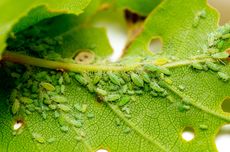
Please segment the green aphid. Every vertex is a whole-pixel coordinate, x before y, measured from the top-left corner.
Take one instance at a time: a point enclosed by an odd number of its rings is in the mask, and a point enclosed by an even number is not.
[[[30,111],[33,112],[35,111],[35,105],[34,104],[30,104],[25,107]]]
[[[129,96],[125,96],[121,98],[118,103],[118,106],[123,106],[127,104],[130,100],[130,97]]]
[[[169,85],[173,84],[173,81],[171,79],[167,78],[166,77],[164,81],[169,84],[171,84]]]
[[[143,80],[147,83],[149,83],[151,81],[149,76],[146,72],[142,72],[141,76]]]
[[[48,91],[54,91],[55,89],[55,88],[52,84],[45,82],[41,82],[40,85],[45,89]]]
[[[64,81],[64,78],[61,76],[58,81],[59,84],[62,85]]]
[[[230,33],[226,34],[225,34],[220,37],[223,39],[229,39],[230,37]]]
[[[172,103],[176,102],[175,101],[173,97],[171,96],[167,96],[166,99],[167,99]]]
[[[19,112],[20,108],[20,103],[18,99],[15,99],[13,104],[12,107],[12,113],[15,114]]]
[[[116,118],[115,121],[116,126],[120,126],[121,124],[121,122],[119,118]]]
[[[57,142],[57,139],[53,137],[51,139],[50,137],[47,141],[49,144],[54,143],[56,140]]]
[[[32,112],[26,109],[25,112],[27,115],[31,115],[32,113]]]
[[[206,62],[206,64],[208,67],[210,69],[216,72],[220,70],[220,66],[219,66],[216,64],[212,62],[208,62],[210,61]]]
[[[102,72],[97,72],[99,73],[96,73],[92,81],[93,84],[96,84],[101,80],[102,76]]]
[[[199,17],[203,18],[203,19],[207,17],[207,14],[205,10],[203,10],[199,12],[198,15]]]
[[[93,113],[88,113],[87,116],[88,119],[91,119],[95,117]]]
[[[57,95],[53,96],[52,95],[51,100],[52,100],[57,103],[66,103],[67,102],[67,98],[63,96]]]
[[[48,119],[47,118],[47,114],[45,112],[41,112],[43,113],[41,114],[44,120]]]
[[[61,85],[60,88],[61,93],[64,94],[65,90],[65,86],[63,85]]]
[[[57,105],[53,104],[51,104],[47,106],[52,110],[56,110],[57,109]]]
[[[136,92],[132,90],[128,90],[127,93],[129,95],[134,95],[135,93]]]
[[[59,118],[60,117],[60,113],[57,111],[55,111],[54,114],[54,118]]]
[[[120,93],[126,93],[128,90],[128,86],[127,85],[123,85],[120,91],[122,92]]]
[[[43,103],[48,105],[52,103],[52,101],[48,99],[45,99],[43,102]]]
[[[120,85],[121,83],[120,78],[115,74],[111,72],[108,72],[108,75],[111,82],[117,85]]]
[[[57,106],[60,110],[64,112],[68,112],[72,110],[71,109],[69,106],[62,104],[58,104]]]
[[[127,126],[124,130],[124,134],[125,133],[127,134],[131,132],[131,129],[128,127]]]
[[[192,26],[195,28],[198,27],[200,20],[200,16],[195,16]]]
[[[148,64],[144,65],[144,70],[152,72],[156,72],[158,70],[158,66],[151,64]]]
[[[124,115],[127,119],[131,119],[132,116],[129,114],[124,114]]]
[[[21,75],[15,72],[12,72],[11,75],[12,78],[18,78],[16,79],[20,78]]]
[[[84,113],[87,111],[88,105],[86,104],[82,104],[81,112]]]
[[[81,128],[83,125],[81,121],[77,120],[72,120],[71,123],[73,125],[77,128]]]
[[[182,112],[190,110],[190,106],[189,105],[185,105],[183,104],[179,106],[179,111]]]
[[[40,134],[36,133],[32,133],[33,139],[39,143],[42,143],[40,144],[45,143],[45,138]]]
[[[74,78],[82,85],[87,85],[88,83],[88,81],[86,80],[87,79],[82,76],[83,75],[78,74],[75,74]]]
[[[143,87],[144,86],[144,82],[142,78],[137,74],[132,72],[131,74],[131,78],[134,84],[139,87]]]
[[[163,92],[159,94],[159,96],[164,97],[165,97],[169,94],[168,93],[165,89]]]
[[[90,93],[91,91],[91,93],[95,92],[95,86],[91,83],[90,82],[87,86],[87,87]]]
[[[178,87],[180,91],[184,91],[185,90],[185,86],[183,85],[179,85]]]
[[[68,73],[64,72],[66,73],[63,73],[63,78],[65,83],[70,84],[71,82],[71,80]]]
[[[66,133],[67,132],[69,131],[69,127],[67,126],[61,126],[60,129],[61,131]]]
[[[107,91],[103,90],[104,89],[97,88],[95,91],[96,93],[100,95],[105,96],[108,94]]]
[[[169,69],[164,67],[159,67],[158,71],[161,73],[162,73],[169,76],[170,74],[171,76],[171,73]]]
[[[10,100],[11,102],[15,102],[15,100],[18,94],[18,91],[15,89],[13,89],[12,93],[11,91]]]
[[[118,94],[112,94],[107,96],[103,99],[106,101],[108,101],[112,102],[120,99],[122,97]]]
[[[38,82],[34,81],[36,82],[33,82],[31,89],[32,92],[35,93],[39,90],[38,87]]]
[[[220,49],[222,49],[224,45],[225,41],[224,43],[224,40],[220,40],[217,44],[217,48]]]
[[[159,86],[156,82],[152,82],[151,81],[150,86],[153,90],[157,92],[161,92],[161,93],[165,91],[164,89]]]
[[[150,93],[153,97],[157,97],[158,95],[158,93],[154,91],[151,91]]]
[[[130,75],[124,72],[121,72],[120,74],[122,78],[125,82],[130,82],[131,80]]]
[[[139,95],[142,95],[144,92],[141,90],[136,90],[135,93]]]
[[[225,52],[219,52],[221,53],[217,53],[210,55],[215,59],[225,59],[229,57],[229,53]]]
[[[203,68],[202,64],[198,63],[199,62],[195,62],[191,64],[192,68],[198,70],[203,70]]]
[[[220,79],[226,82],[227,81],[230,79],[230,76],[227,74],[222,72],[218,72],[218,75]]]
[[[33,103],[33,100],[27,97],[21,97],[19,98],[20,102],[21,102],[25,104],[29,104]]]
[[[207,130],[208,128],[208,126],[203,124],[198,126],[200,127],[199,128],[202,130]]]
[[[80,136],[76,136],[75,138],[77,142],[78,142],[82,141],[82,137]]]

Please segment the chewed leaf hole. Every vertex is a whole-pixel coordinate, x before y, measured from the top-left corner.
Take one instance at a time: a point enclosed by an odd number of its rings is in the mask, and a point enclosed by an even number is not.
[[[108,150],[104,149],[100,149],[95,152],[108,152]]]
[[[89,64],[93,62],[94,62],[95,58],[95,54],[92,52],[88,50],[81,50],[75,57],[75,62],[79,64]]]
[[[19,120],[15,122],[13,126],[13,130],[19,130],[23,125],[23,124],[22,120]]]
[[[226,125],[223,125],[225,126],[221,127],[217,135],[215,140],[216,146],[218,150],[218,152],[229,152],[230,146],[229,148],[230,140],[230,124]]]
[[[194,131],[195,130],[191,127],[185,127],[182,132],[182,137],[185,141],[189,141],[193,140],[195,136]]]
[[[230,113],[230,97],[228,97],[225,99],[224,100],[222,103],[221,107],[224,112],[229,113]]]
[[[149,50],[154,53],[157,54],[162,52],[162,45],[163,47],[162,42],[160,39],[161,38],[155,38],[157,39],[152,39],[149,45]]]

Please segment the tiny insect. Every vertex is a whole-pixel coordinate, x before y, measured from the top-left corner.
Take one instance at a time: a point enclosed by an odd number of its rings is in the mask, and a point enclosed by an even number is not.
[[[157,92],[161,92],[161,93],[165,91],[164,89],[159,86],[156,82],[152,82],[151,81],[150,86],[153,90]]]
[[[48,91],[54,91],[55,89],[55,88],[52,84],[45,82],[41,82],[40,85],[45,89]]]
[[[12,113],[15,114],[19,112],[20,108],[20,103],[18,99],[15,99],[13,104],[12,107]]]
[[[111,81],[113,83],[117,85],[120,85],[121,83],[119,77],[115,74],[111,72],[108,73],[109,78]]]
[[[210,69],[217,72],[218,71],[220,70],[220,67],[214,63],[212,62],[206,62],[206,64],[208,67]]]
[[[112,94],[107,96],[103,99],[106,101],[108,101],[112,102],[120,99],[121,96],[118,94]]]
[[[130,82],[131,78],[130,77],[127,73],[123,72],[121,72],[121,76],[126,82]]]
[[[68,73],[65,72],[63,75],[64,82],[68,83],[67,84],[71,83],[71,80]]]
[[[199,16],[195,16],[192,26],[195,28],[198,27],[200,21],[200,17]]]
[[[64,126],[60,127],[60,129],[61,131],[66,133],[67,132],[69,131],[69,127],[67,126]]]
[[[230,79],[230,76],[227,74],[222,72],[218,72],[218,75],[220,79],[226,82],[227,81]]]
[[[210,55],[215,59],[225,59],[229,57],[229,53],[225,52],[219,52],[221,53],[217,53]]]
[[[88,113],[87,116],[88,119],[91,119],[95,117],[93,113]]]
[[[157,97],[158,95],[158,93],[154,91],[151,91],[150,93],[153,97]]]
[[[71,124],[78,128],[81,128],[83,125],[81,121],[79,120],[73,120],[72,119]]]
[[[128,127],[127,126],[124,130],[124,134],[125,133],[127,134],[131,132],[131,129]]]
[[[33,103],[33,100],[27,97],[20,97],[19,99],[22,103],[27,104]]]
[[[131,74],[131,78],[134,84],[139,87],[143,87],[144,86],[144,82],[142,78],[137,74],[136,75],[133,71]]]
[[[58,106],[57,104],[58,108],[64,112],[68,112],[72,110],[71,109],[69,106],[62,104],[58,104]]]
[[[151,72],[154,72],[158,70],[158,67],[155,65],[150,64],[146,64],[145,66],[144,64],[144,69]]]
[[[230,37],[230,33],[226,34],[225,34],[220,37],[223,39],[229,39]]]
[[[45,141],[44,137],[41,136],[43,135],[36,133],[32,133],[33,139],[39,143],[45,143]]]
[[[65,91],[65,86],[63,85],[61,85],[60,87],[60,91],[63,95]]]
[[[59,84],[62,85],[64,81],[64,78],[61,76],[58,81]]]
[[[48,107],[52,110],[56,110],[57,109],[57,105],[53,104],[50,104]]]
[[[130,97],[129,96],[125,96],[121,98],[118,103],[118,106],[123,106],[129,102],[130,101]]]
[[[171,76],[171,73],[169,69],[164,67],[161,67],[157,70],[160,72],[164,74],[169,76],[170,74]]]
[[[90,82],[87,86],[87,87],[89,91],[89,92],[93,93],[95,90],[95,86],[91,83]]]
[[[54,96],[52,96],[51,99],[52,100],[55,102],[59,103],[63,103],[67,102],[67,98],[63,97],[65,96],[56,95]]]
[[[97,84],[101,79],[102,78],[102,74],[103,73],[100,72],[96,73],[94,77],[92,82],[93,84]]]
[[[141,76],[143,80],[147,83],[149,83],[151,81],[149,76],[146,72],[142,72]]]
[[[97,94],[104,96],[108,95],[107,94],[107,91],[106,91],[102,89],[98,88],[95,90]]]
[[[202,130],[207,130],[208,128],[208,126],[203,124],[198,127]]]
[[[202,70],[203,68],[202,64],[195,62],[191,64],[192,68],[193,68],[197,70]]]
[[[88,83],[88,81],[86,80],[87,79],[82,76],[83,75],[78,74],[75,74],[74,78],[82,85],[87,85]]]
[[[56,141],[56,138],[52,137],[53,138],[50,138],[46,141],[51,144],[52,143]]]
[[[121,124],[121,122],[119,118],[116,118],[115,121],[116,126],[120,126]]]

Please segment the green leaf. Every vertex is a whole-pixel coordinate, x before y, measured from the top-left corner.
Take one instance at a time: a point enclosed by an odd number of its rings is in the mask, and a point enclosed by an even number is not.
[[[55,46],[50,42],[47,48],[51,49],[44,54],[45,48],[33,55],[29,50],[21,48],[34,44],[44,44],[38,40],[31,43],[20,45],[20,49],[12,49],[15,44],[8,41],[8,48],[12,48],[4,53],[0,71],[1,82],[0,87],[0,119],[1,137],[0,148],[4,151],[94,151],[104,149],[114,151],[217,151],[214,140],[218,129],[223,125],[230,122],[229,113],[224,112],[221,108],[222,101],[230,96],[229,78],[230,68],[226,49],[230,47],[230,39],[226,38],[230,31],[230,24],[223,27],[217,27],[218,16],[216,12],[206,4],[206,1],[190,0],[166,0],[150,14],[145,22],[143,31],[131,44],[125,57],[120,62],[111,63],[106,60],[111,50],[104,30],[83,24],[89,22],[70,15],[59,16],[39,23],[33,27],[41,26],[48,30],[42,39],[48,36],[51,41],[61,36],[63,41]],[[73,59],[72,54],[76,55],[79,49],[90,49],[96,56],[95,62],[78,64],[74,62],[65,62],[64,58]],[[155,55],[148,51],[148,45],[152,38],[161,37],[163,41],[163,53]],[[195,136],[192,141],[185,141],[182,137],[183,130],[188,127],[193,129]],[[60,59],[51,59],[44,55],[59,55]],[[88,57],[82,61],[88,61],[92,56],[86,53],[88,51],[80,51]],[[17,122],[23,126],[14,130],[13,126]],[[24,31],[30,34],[31,27]],[[23,98],[31,102],[22,102]],[[63,20],[67,24],[60,24]],[[53,24],[47,25],[51,20]],[[21,99],[19,105],[17,99]],[[204,9],[206,13],[204,18]]]
[[[29,26],[34,24],[45,18],[52,17],[50,16],[55,16],[62,13],[71,13],[78,14],[82,13],[83,9],[88,5],[90,1],[89,0],[83,1],[74,1],[72,0],[62,1],[58,3],[57,2],[53,0],[45,1],[37,1],[35,2],[26,0],[20,1],[20,4],[13,2],[15,1],[9,0],[3,0],[0,4],[1,15],[0,16],[1,20],[0,21],[0,32],[1,30],[0,37],[0,54],[6,46],[5,42],[6,38],[13,27],[15,23],[17,23],[22,17],[22,22],[16,26],[14,30],[18,31]],[[28,13],[29,13],[28,18],[23,17]],[[31,8],[33,10],[30,12]]]

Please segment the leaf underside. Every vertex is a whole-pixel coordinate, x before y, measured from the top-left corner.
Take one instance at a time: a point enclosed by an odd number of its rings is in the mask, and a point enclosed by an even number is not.
[[[2,56],[3,60],[0,65],[0,76],[1,80],[0,87],[0,140],[0,151],[84,151],[96,151],[101,148],[111,151],[216,151],[215,137],[220,127],[230,122],[230,114],[225,112],[220,108],[223,100],[230,97],[229,75],[230,75],[229,55],[226,51],[230,45],[230,26],[218,27],[218,16],[216,11],[208,5],[205,0],[167,0],[152,2],[147,2],[140,6],[141,1],[134,2],[130,1],[81,1],[77,2],[69,0],[59,4],[52,0],[39,3],[35,3],[23,1],[21,6],[9,7],[12,2],[5,0],[0,5],[6,11],[17,8],[14,14],[2,19],[0,23],[0,41],[1,49],[6,48]],[[95,26],[92,20],[101,16],[105,11],[111,11],[118,14],[126,9],[146,17],[140,28],[142,29],[135,39],[129,42],[128,46],[119,62],[113,63],[109,62],[109,57],[113,50],[106,35],[106,30]],[[163,44],[163,53],[154,54],[149,49],[150,40],[160,38]],[[185,141],[182,137],[182,132],[187,126],[194,130],[195,138],[190,141]],[[15,131],[13,127],[16,122],[23,125]],[[17,22],[22,17],[30,11],[28,15]],[[151,80],[146,80],[145,73]],[[11,31],[13,35],[7,35]]]

